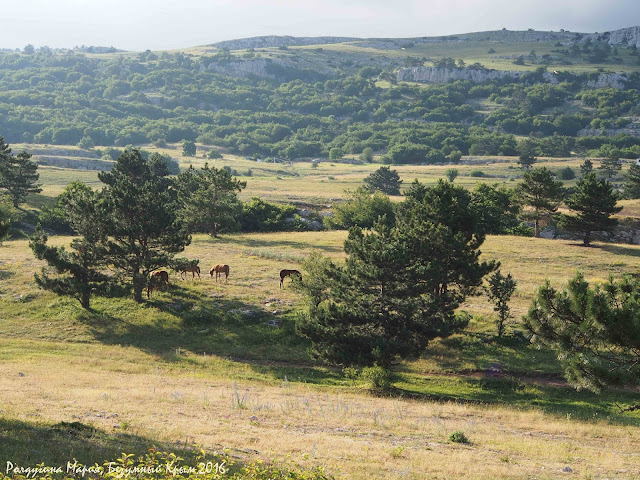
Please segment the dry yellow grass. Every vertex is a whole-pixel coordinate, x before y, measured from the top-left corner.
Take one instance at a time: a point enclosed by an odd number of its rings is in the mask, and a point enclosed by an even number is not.
[[[245,459],[256,457],[281,461],[288,459],[305,466],[324,465],[331,472],[352,479],[393,478],[423,479],[428,478],[510,479],[517,478],[560,478],[564,466],[570,466],[580,478],[636,478],[640,475],[639,428],[627,426],[611,426],[604,422],[585,423],[551,417],[535,411],[520,411],[506,407],[492,408],[372,397],[361,393],[312,388],[289,382],[273,385],[255,382],[235,382],[202,372],[198,375],[169,373],[141,354],[119,347],[89,346],[71,356],[48,355],[35,361],[3,364],[0,368],[0,388],[3,392],[3,415],[26,421],[79,421],[110,432],[125,431],[164,441],[196,442],[208,449],[230,448],[233,454]],[[462,430],[472,443],[464,445],[448,442],[448,436],[455,430]],[[33,344],[25,342],[24,347],[33,348]]]

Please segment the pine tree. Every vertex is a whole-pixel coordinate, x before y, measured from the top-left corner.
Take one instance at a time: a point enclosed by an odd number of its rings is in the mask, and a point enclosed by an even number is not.
[[[396,170],[392,170],[388,167],[382,166],[363,180],[370,192],[379,191],[388,195],[400,195],[400,188],[403,181],[399,178],[398,172]]]
[[[147,162],[137,149],[127,150],[120,155],[111,172],[101,172],[98,177],[106,186],[103,192],[105,198],[103,214],[105,219],[108,238],[106,245],[108,258],[120,277],[126,277],[131,279],[135,301],[142,302],[142,292],[148,282],[150,273],[154,270],[171,265],[174,256],[190,243],[190,238],[178,217],[179,206],[176,189],[172,180],[168,178],[169,172],[165,163],[161,161]]]
[[[636,164],[632,164],[629,169],[625,176],[625,187],[624,192],[626,197],[635,199],[640,198],[640,165]]]
[[[90,309],[90,298],[93,293],[104,289],[110,278],[101,271],[105,268],[105,252],[102,246],[105,239],[98,204],[97,195],[86,185],[79,182],[72,182],[60,197],[60,202],[64,209],[66,218],[76,234],[82,236],[71,241],[71,250],[47,245],[48,239],[39,224],[30,240],[30,246],[37,259],[46,261],[50,268],[43,268],[40,274],[35,274],[35,281],[41,288],[52,291],[58,295],[71,296],[79,300],[83,308]],[[50,270],[58,274],[52,278]]]
[[[593,164],[590,159],[585,159],[583,163],[580,166],[580,170],[582,178],[583,177],[587,174],[592,172],[593,170]]]
[[[210,167],[206,164],[199,172],[192,167],[178,175],[178,186],[183,207],[180,214],[182,219],[190,231],[206,232],[214,237],[225,231],[233,231],[237,226],[237,222],[242,209],[242,205],[236,194],[246,187],[246,183],[233,178],[227,170]]]
[[[492,274],[489,280],[489,286],[487,290],[489,301],[494,302],[494,311],[498,313],[498,318],[497,322],[498,330],[498,337],[501,337],[504,332],[506,322],[511,317],[510,310],[508,303],[515,290],[517,283],[510,273],[505,277],[499,270]]]
[[[554,180],[552,173],[544,167],[540,167],[524,173],[523,177],[523,181],[518,188],[518,192],[523,205],[533,208],[523,212],[523,217],[534,221],[534,228],[535,236],[539,237],[539,221],[550,216],[551,213],[557,211],[558,207],[562,200],[564,191],[562,182]]]
[[[519,159],[517,163],[523,169],[528,171],[531,167],[536,161],[536,158],[534,154],[535,148],[535,144],[531,140],[527,139],[518,145]]]
[[[610,144],[604,144],[600,149],[601,154],[604,156],[599,167],[598,168],[609,178],[613,177],[615,173],[621,170],[622,166],[621,161],[620,163],[621,152],[618,148]]]
[[[576,212],[576,216],[562,215],[561,226],[565,229],[583,234],[584,246],[589,246],[591,239],[591,231],[611,231],[617,223],[616,219],[610,217],[623,209],[617,206],[617,195],[610,184],[604,179],[598,180],[593,172],[586,175],[577,182],[575,191],[565,202],[569,209]]]
[[[525,324],[534,335],[532,342],[554,349],[564,366],[567,379],[575,385],[597,391],[608,385],[637,385],[640,381],[640,293],[640,282],[627,278],[617,282],[612,279],[603,285],[592,288],[580,273],[569,282],[568,290],[559,292],[547,283],[541,287],[525,318]],[[634,410],[640,408],[637,404],[626,410]]]
[[[39,176],[37,172],[38,165],[31,160],[31,155],[25,151],[20,152],[15,156],[11,155],[11,150],[8,145],[4,143],[4,139],[0,136],[0,189],[5,189],[12,199],[14,207],[18,207],[29,194],[43,191],[37,183]]]
[[[411,195],[403,204],[397,226],[389,226],[379,221],[368,235],[359,228],[352,228],[345,243],[346,262],[343,268],[320,257],[310,260],[305,268],[313,273],[314,281],[308,286],[303,283],[301,287],[309,300],[309,310],[297,325],[298,332],[312,340],[312,353],[318,358],[338,364],[378,365],[388,370],[394,359],[419,355],[433,338],[447,336],[466,325],[466,319],[454,314],[461,302],[481,284],[483,276],[495,268],[495,263],[479,263],[479,247],[485,237],[475,230],[468,191],[441,181],[436,187],[425,187],[417,183],[412,186]]]

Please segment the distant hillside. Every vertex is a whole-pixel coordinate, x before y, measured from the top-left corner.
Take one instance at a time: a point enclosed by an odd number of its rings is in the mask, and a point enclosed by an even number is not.
[[[593,33],[571,32],[564,30],[558,32],[529,30],[523,31],[513,31],[508,29],[441,36],[410,37],[404,38],[378,38],[332,37],[328,36],[318,37],[268,36],[253,37],[219,42],[209,45],[220,49],[239,50],[254,48],[271,48],[349,43],[355,46],[384,49],[405,48],[409,45],[436,43],[457,42],[493,41],[498,42],[583,42],[590,41],[607,43],[611,45],[640,46],[640,27],[636,26],[603,33]]]

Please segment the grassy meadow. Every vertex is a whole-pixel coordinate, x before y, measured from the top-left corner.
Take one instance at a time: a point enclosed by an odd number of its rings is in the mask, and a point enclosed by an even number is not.
[[[37,289],[32,276],[43,264],[34,259],[26,239],[8,240],[0,248],[0,460],[25,465],[62,465],[73,459],[90,464],[114,459],[124,452],[141,454],[153,445],[187,455],[194,442],[209,452],[225,451],[238,462],[264,461],[307,468],[321,466],[340,479],[382,479],[467,478],[472,479],[561,478],[569,466],[577,478],[639,478],[640,411],[621,414],[619,408],[637,402],[638,390],[607,391],[599,395],[569,388],[553,353],[532,348],[520,334],[521,322],[539,285],[547,279],[561,287],[579,270],[591,281],[604,281],[611,275],[639,271],[640,246],[603,244],[587,249],[569,241],[490,235],[482,248],[483,258],[500,260],[502,271],[512,273],[519,285],[511,303],[515,319],[502,340],[495,337],[494,314],[486,296],[470,297],[463,308],[474,316],[465,332],[432,343],[421,358],[401,363],[395,368],[392,391],[384,396],[374,395],[360,381],[346,378],[341,370],[314,362],[307,354],[308,343],[295,334],[295,321],[301,300],[287,280],[280,290],[278,273],[281,268],[296,268],[314,250],[337,260],[343,259],[344,231],[225,235],[218,239],[197,234],[183,255],[200,260],[201,278],[183,278],[171,271],[169,292],[155,293],[149,302],[138,305],[128,297],[94,297],[90,311],[84,311],[77,301]],[[248,185],[241,197],[255,196],[323,209],[344,197],[344,189],[355,189],[379,164],[354,165],[324,161],[315,169],[308,163],[268,164],[227,156],[209,164],[233,167]],[[470,188],[479,181],[515,184],[521,175],[514,158],[475,158],[459,165],[456,183]],[[98,188],[97,172],[41,167],[42,194],[32,196],[24,209],[37,209],[51,201],[72,180],[82,180]],[[396,166],[406,186],[415,178],[433,184],[450,166]],[[217,282],[207,274],[210,266],[220,263],[230,264],[229,283]],[[206,159],[180,157],[177,145],[162,150],[179,159],[182,166],[202,166]],[[580,159],[540,159],[540,164],[555,169],[568,165],[577,170]],[[470,443],[453,443],[448,438],[454,431],[463,431]],[[637,215],[638,203],[627,201],[624,211]],[[72,238],[57,236],[50,243],[66,245]],[[471,177],[473,170],[481,170],[486,177]]]

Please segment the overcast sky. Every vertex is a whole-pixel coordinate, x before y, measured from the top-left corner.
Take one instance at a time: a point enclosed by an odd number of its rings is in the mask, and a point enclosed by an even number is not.
[[[640,24],[640,0],[261,0],[6,0],[1,2],[3,15],[0,31],[0,48],[21,48],[30,43],[36,46],[69,47],[84,45],[111,46],[128,50],[160,50],[209,44],[217,41],[263,35],[385,37],[432,36],[507,28],[513,30],[532,28],[539,30],[567,30],[583,32],[601,32]]]

